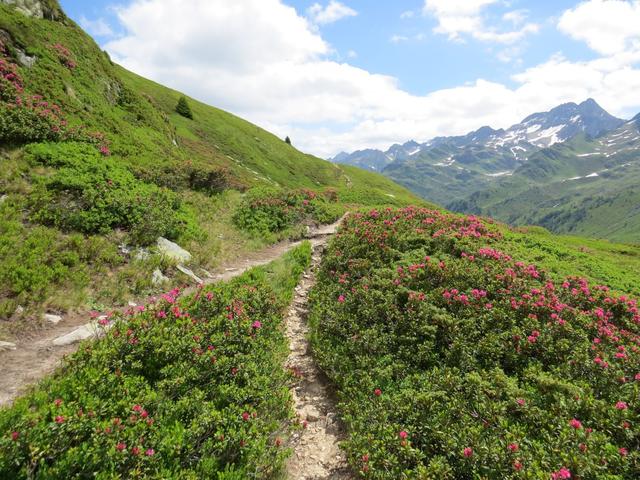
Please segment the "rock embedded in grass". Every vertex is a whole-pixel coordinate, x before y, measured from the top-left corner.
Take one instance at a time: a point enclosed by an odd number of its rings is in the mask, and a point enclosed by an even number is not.
[[[37,56],[30,56],[28,55],[23,51],[17,48],[16,53],[18,62],[23,66],[27,68],[32,68],[35,64],[37,60]]]
[[[177,244],[163,237],[158,237],[157,242],[157,247],[159,252],[163,255],[173,260],[181,262],[189,262],[191,259],[191,254]]]
[[[203,280],[194,273],[194,272],[182,265],[177,265],[177,269],[181,272],[188,276],[192,279],[198,284],[203,283]]]
[[[158,285],[163,283],[169,281],[169,278],[164,275],[160,269],[157,268],[153,271],[152,276],[152,282],[154,285]]]

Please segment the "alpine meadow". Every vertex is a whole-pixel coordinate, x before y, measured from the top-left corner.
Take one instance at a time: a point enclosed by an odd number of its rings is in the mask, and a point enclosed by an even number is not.
[[[640,0],[497,1],[404,0],[397,2],[282,0],[97,0],[0,0],[0,480],[124,479],[423,480],[632,480],[640,478],[640,112]]]

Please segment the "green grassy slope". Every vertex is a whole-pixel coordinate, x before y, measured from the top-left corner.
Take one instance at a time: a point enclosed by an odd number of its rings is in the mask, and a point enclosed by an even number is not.
[[[223,165],[231,169],[239,180],[250,185],[263,183],[291,188],[301,188],[335,187],[342,190],[355,189],[371,189],[378,195],[392,194],[402,201],[416,201],[407,190],[379,175],[357,169],[346,168],[301,152],[274,135],[242,119],[224,111],[190,99],[195,121],[187,120],[173,111],[181,94],[132,73],[117,66],[120,77],[129,88],[153,99],[160,110],[166,113],[174,128],[179,147],[188,153],[193,161],[205,161]]]
[[[156,268],[178,275],[170,264],[153,254],[147,259],[124,253],[121,244],[135,245],[141,237],[131,233],[135,226],[148,231],[142,247],[157,233],[171,238],[194,254],[193,265],[209,270],[287,235],[289,231],[267,236],[239,229],[232,218],[244,201],[244,192],[250,188],[312,189],[320,195],[330,189],[334,213],[351,205],[403,205],[422,202],[407,190],[385,177],[358,169],[341,167],[302,152],[255,125],[224,111],[188,98],[194,119],[182,117],[174,110],[182,94],[141,77],[114,64],[86,33],[61,13],[53,20],[28,18],[11,7],[0,2],[0,69],[11,79],[0,84],[0,319],[14,318],[18,306],[26,307],[25,317],[32,307],[59,312],[82,307],[102,308],[152,293],[151,272]],[[25,145],[49,140],[53,143],[32,150]],[[36,59],[30,67],[19,61],[27,56]]]

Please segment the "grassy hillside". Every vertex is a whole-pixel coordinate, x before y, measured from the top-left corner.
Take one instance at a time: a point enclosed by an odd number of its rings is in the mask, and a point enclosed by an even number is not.
[[[279,239],[300,235],[305,223],[336,219],[349,205],[403,205],[420,201],[409,192],[382,176],[352,168],[344,168],[301,152],[270,133],[225,111],[186,98],[194,118],[186,118],[175,111],[182,94],[140,77],[112,63],[89,36],[59,12],[54,20],[28,18],[5,4],[0,4],[0,282],[0,318],[17,320],[42,310],[64,312],[77,308],[102,308],[146,295],[159,288],[151,283],[151,273],[157,268],[183,282],[173,264],[155,254],[154,241],[159,234],[177,242],[193,254],[192,267],[211,270],[227,261]],[[287,212],[282,223],[268,228],[256,221],[238,225],[238,212],[264,202],[266,186],[281,212]],[[258,187],[258,194],[245,195]]]
[[[389,179],[354,167],[338,166],[303,153],[257,126],[121,69],[48,0],[50,20],[33,20],[0,3],[0,338],[35,324],[42,312],[105,311],[96,321],[102,335],[84,343],[56,371],[0,413],[0,478],[215,478],[222,480],[282,478],[289,436],[312,420],[315,410],[296,417],[291,407],[296,382],[309,382],[315,375],[283,363],[289,351],[306,351],[306,329],[293,326],[294,340],[285,336],[284,315],[302,315],[305,292],[296,288],[311,262],[311,245],[306,241],[271,264],[250,270],[231,281],[185,291],[174,285],[193,281],[179,272],[177,263],[158,252],[157,236],[174,240],[194,255],[183,263],[200,276],[278,240],[299,238],[310,224],[330,222],[352,210],[324,255],[308,305],[314,358],[334,384],[340,403],[335,410],[329,401],[314,418],[333,430],[333,412],[338,412],[349,433],[342,445],[356,477],[371,479],[636,479],[640,474],[639,432],[640,338],[640,246],[554,234],[540,227],[512,228],[488,218],[458,215],[428,206]],[[584,140],[535,157],[525,168],[557,190],[546,190],[515,175],[511,180],[521,207],[556,200],[568,175],[585,193],[611,175],[625,182],[619,198],[628,213],[634,208],[633,184],[620,169],[633,161],[603,150],[592,156],[590,140]],[[480,209],[511,200],[485,191]],[[597,206],[611,223],[621,205],[603,202]],[[308,383],[315,401],[325,395],[324,384]],[[133,298],[139,305],[120,311],[109,310]],[[601,161],[605,169],[597,177],[588,175]],[[595,232],[604,225],[585,216]],[[170,278],[154,282],[158,270]]]

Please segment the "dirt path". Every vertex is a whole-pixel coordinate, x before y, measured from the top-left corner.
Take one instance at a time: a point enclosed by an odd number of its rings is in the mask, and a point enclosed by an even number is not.
[[[8,404],[28,387],[55,370],[64,356],[75,351],[80,343],[76,342],[68,345],[55,345],[53,341],[80,329],[92,329],[89,323],[89,313],[68,315],[58,324],[26,335],[15,341],[16,346],[15,350],[0,351],[0,406]],[[302,242],[283,242],[254,253],[241,260],[229,265],[223,265],[219,269],[219,273],[204,282],[208,283],[230,279],[240,275],[245,271],[253,267],[267,264],[301,243]],[[314,247],[325,243],[328,236],[334,233],[341,220],[333,224],[322,226],[309,232],[308,239]]]
[[[286,319],[286,334],[290,344],[290,352],[286,365],[295,371],[300,378],[293,390],[294,405],[303,429],[292,436],[290,443],[293,452],[287,465],[288,477],[292,480],[316,480],[327,479],[345,480],[351,478],[345,457],[339,448],[339,442],[344,439],[344,431],[336,416],[336,405],[327,379],[319,369],[313,359],[307,337],[308,327],[306,321],[307,313],[307,294],[315,282],[315,272],[320,262],[325,242],[321,242],[314,249],[312,264],[310,271],[304,275],[302,282],[296,288],[295,296]]]

